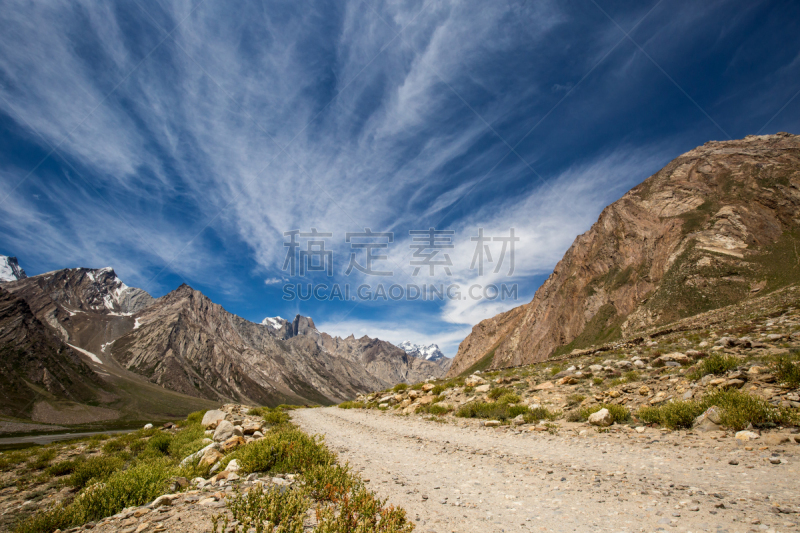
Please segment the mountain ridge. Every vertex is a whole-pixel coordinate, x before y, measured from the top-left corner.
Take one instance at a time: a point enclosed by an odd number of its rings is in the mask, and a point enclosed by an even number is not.
[[[793,251],[800,237],[800,173],[800,137],[786,133],[764,136],[750,136],[740,140],[707,143],[680,156],[604,209],[590,230],[578,236],[530,302],[477,324],[460,346],[448,375],[452,376],[480,368],[498,368],[533,363],[561,353],[618,338],[633,336],[644,329],[740,301],[749,295],[782,287],[800,278],[800,271]]]

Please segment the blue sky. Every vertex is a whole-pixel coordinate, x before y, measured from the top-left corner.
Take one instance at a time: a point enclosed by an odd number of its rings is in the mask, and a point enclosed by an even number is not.
[[[113,267],[125,282],[161,297],[185,281],[236,314],[257,322],[266,316],[307,314],[328,333],[378,336],[391,341],[438,342],[449,357],[477,321],[528,301],[578,234],[587,230],[603,208],[676,156],[704,142],[781,131],[800,132],[800,3],[789,1],[613,1],[605,0],[459,2],[429,1],[146,2],[8,1],[0,15],[0,253],[17,256],[29,275],[66,267]],[[282,286],[286,283],[458,283],[518,283],[518,301],[284,301]],[[325,246],[333,253],[333,280],[315,273],[300,279],[283,271],[285,230],[332,232]],[[432,228],[454,230],[451,275],[411,276],[409,231]],[[351,250],[344,233],[368,229],[395,233],[385,261],[375,265],[393,270],[393,278],[345,274]],[[517,237],[514,276],[469,270],[478,228],[495,237],[514,227]]]

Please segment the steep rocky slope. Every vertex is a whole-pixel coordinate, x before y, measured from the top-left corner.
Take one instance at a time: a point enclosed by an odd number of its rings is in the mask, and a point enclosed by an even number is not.
[[[52,330],[37,319],[25,301],[0,288],[0,399],[0,413],[10,416],[28,418],[33,411],[39,398],[85,402],[98,400],[97,389],[102,388],[102,381],[73,349],[59,339]]]
[[[724,142],[710,142],[681,156],[605,209],[591,229],[576,240],[530,303],[479,323],[462,343],[449,372],[451,376],[481,368],[498,368],[542,361],[553,355],[618,338],[635,336],[643,330],[737,302],[754,295],[769,292],[800,280],[800,137],[783,133]]]
[[[183,285],[134,316],[136,327],[113,344],[109,353],[128,369],[147,377],[150,381],[188,395],[211,399],[235,399],[239,401],[272,405],[280,403],[332,403],[352,398],[358,393],[381,388],[423,373],[424,361],[409,361],[402,351],[383,341],[366,338],[356,347],[345,341],[337,342],[316,330],[312,320],[298,315],[292,323],[275,319],[275,324],[255,324],[230,313],[187,285]]]

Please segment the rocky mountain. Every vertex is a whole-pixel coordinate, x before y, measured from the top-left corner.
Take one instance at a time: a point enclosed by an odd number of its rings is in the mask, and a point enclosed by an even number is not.
[[[633,337],[646,330],[713,309],[720,308],[800,281],[799,245],[800,224],[800,137],[782,133],[723,142],[710,142],[679,157],[605,209],[590,230],[579,236],[529,303],[479,323],[460,346],[448,375],[455,375],[481,368],[498,368],[543,361],[551,356],[622,337]]]
[[[253,403],[273,405],[280,403],[333,403],[354,397],[359,392],[379,389],[426,373],[423,369],[432,370],[388,343],[364,337],[356,348],[345,342],[338,342],[317,330],[312,319],[298,315],[292,323],[277,318],[264,324],[255,324],[230,313],[187,285],[183,285],[135,315],[136,327],[113,343],[109,353],[127,369],[147,377],[150,381],[187,395],[210,399],[234,399]]]
[[[413,356],[408,354],[401,349],[388,342],[378,339],[373,339],[366,336],[356,339],[353,334],[346,338],[332,337],[325,333],[321,333],[321,344],[326,351],[336,356],[346,358],[366,368],[368,372],[378,377],[386,383],[416,383],[431,378],[437,379],[444,376],[446,370],[434,362]]]
[[[0,287],[0,370],[0,414],[22,418],[30,418],[35,408],[37,395],[57,400],[67,400],[85,403],[98,400],[98,389],[102,388],[102,380],[82,359],[77,351],[66,344],[49,328],[39,321],[24,300]]]
[[[17,258],[0,255],[0,282],[8,282],[26,278],[27,276],[24,270],[19,266]]]

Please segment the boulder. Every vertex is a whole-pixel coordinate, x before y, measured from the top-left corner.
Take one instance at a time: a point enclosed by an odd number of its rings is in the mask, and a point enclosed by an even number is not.
[[[651,391],[649,387],[645,385],[643,385],[638,389],[638,393],[643,396],[648,396],[651,392]]]
[[[384,404],[384,403],[388,404],[394,402],[394,395],[387,395],[378,400],[379,405],[380,404]]]
[[[476,392],[481,393],[485,393],[490,391],[492,385],[486,384],[478,386],[475,389]]]
[[[434,389],[435,387],[436,386],[430,383],[427,383],[422,386],[422,390],[425,392],[428,392]]]
[[[533,390],[547,390],[552,389],[556,386],[550,381],[547,381],[533,387]]]
[[[588,416],[588,422],[592,425],[602,427],[607,427],[612,425],[613,421],[612,417],[608,409],[604,408]]]
[[[242,426],[242,430],[244,435],[251,435],[258,431],[262,431],[263,423],[259,421],[251,421],[253,420],[245,422]]]
[[[222,459],[223,455],[220,451],[215,448],[209,447],[204,453],[199,462],[200,466],[209,466],[214,464],[221,459]]]
[[[511,420],[511,423],[516,426],[525,424],[524,416],[521,413]]]
[[[432,404],[434,401],[435,397],[431,396],[425,396],[421,398],[417,401],[418,406],[419,405],[423,405]]]
[[[222,442],[228,439],[234,435],[234,425],[230,422],[226,420],[220,420],[217,425],[213,437],[214,442]]]
[[[241,436],[233,436],[221,443],[220,450],[223,452],[227,452],[245,444],[245,439]]]
[[[184,466],[192,463],[198,459],[198,458],[202,458],[207,451],[212,448],[216,448],[218,445],[215,443],[210,443],[200,450],[186,457],[181,461],[180,466]]]
[[[501,422],[498,420],[489,420],[483,422],[483,426],[488,427],[497,427],[501,425]]]
[[[487,383],[485,382],[487,381],[479,376],[473,374],[465,379],[465,385],[469,387],[473,387]]]
[[[215,429],[220,421],[225,420],[226,413],[220,410],[208,410],[204,415],[201,423],[204,428],[209,429]]]
[[[233,460],[229,462],[226,468],[228,472],[236,473],[240,471],[241,467],[238,460],[237,459],[233,459]]]
[[[712,406],[696,418],[693,422],[693,429],[700,432],[717,431],[721,430],[720,421],[721,410],[716,406]]]

